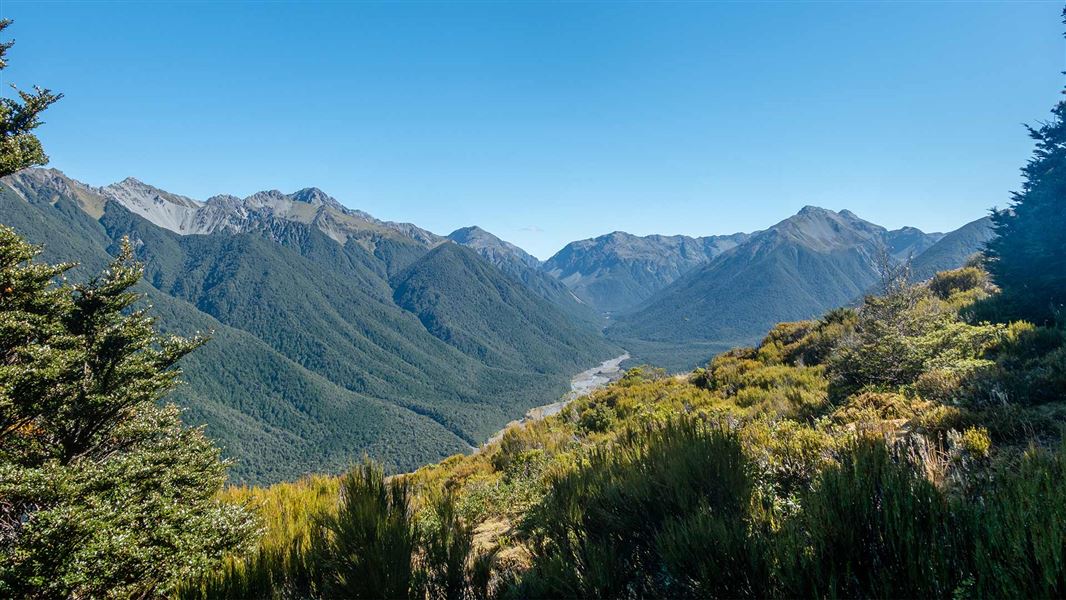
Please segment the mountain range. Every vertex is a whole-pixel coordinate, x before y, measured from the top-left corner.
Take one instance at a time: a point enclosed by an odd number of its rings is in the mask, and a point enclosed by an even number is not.
[[[71,278],[85,278],[105,267],[123,235],[130,237],[146,267],[143,288],[163,329],[176,333],[213,332],[211,341],[184,364],[186,383],[173,394],[192,422],[207,424],[207,430],[237,462],[231,473],[236,481],[268,482],[292,479],[307,471],[339,471],[366,451],[400,471],[473,447],[534,405],[553,401],[567,391],[570,376],[622,352],[590,325],[573,318],[467,248],[408,225],[382,222],[349,210],[314,189],[288,195],[267,191],[239,201],[223,196],[200,203],[130,180],[100,189],[84,185],[52,170],[27,170],[5,179],[0,190],[0,221],[45,247],[44,260],[82,262]]]
[[[71,277],[86,278],[103,268],[127,235],[146,265],[142,287],[162,329],[177,333],[212,332],[212,342],[183,361],[185,383],[173,395],[190,422],[201,423],[237,463],[230,473],[236,481],[263,483],[292,479],[309,471],[337,471],[366,452],[395,470],[408,469],[472,447],[532,406],[554,401],[567,389],[569,376],[626,350],[636,359],[675,369],[689,368],[729,345],[752,342],[774,322],[810,317],[860,297],[877,281],[879,260],[912,260],[913,271],[922,277],[961,264],[992,235],[986,218],[943,236],[908,228],[890,231],[845,212],[810,207],[763,231],[720,236],[636,236],[621,232],[571,243],[545,263],[476,226],[441,236],[412,224],[384,221],[346,206],[315,187],[291,193],[264,191],[242,198],[223,194],[201,201],[173,194],[131,178],[103,187],[88,186],[51,169],[29,169],[0,180],[0,220],[44,248],[43,260],[81,262]]]
[[[891,231],[861,219],[847,209],[837,212],[808,205],[795,215],[751,236],[743,243],[688,271],[616,319],[608,330],[608,336],[645,357],[673,369],[685,368],[705,359],[709,351],[739,344],[752,344],[776,322],[814,318],[833,307],[855,303],[877,283],[885,266],[910,260],[913,270],[925,279],[940,269],[959,267],[991,237],[991,224],[986,217],[948,235],[926,234],[912,227]]]

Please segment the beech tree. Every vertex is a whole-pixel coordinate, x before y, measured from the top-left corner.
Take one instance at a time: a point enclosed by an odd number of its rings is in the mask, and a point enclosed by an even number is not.
[[[32,262],[39,250],[23,241],[11,229],[0,226],[0,596],[33,597],[86,597],[159,595],[169,593],[179,582],[216,564],[226,552],[241,550],[250,541],[255,525],[244,509],[215,499],[225,481],[226,462],[200,429],[183,426],[177,407],[159,402],[177,381],[176,361],[205,340],[158,335],[147,312],[131,308],[142,296],[131,289],[142,275],[128,241],[107,272],[83,286],[55,281],[71,264],[47,265]]]

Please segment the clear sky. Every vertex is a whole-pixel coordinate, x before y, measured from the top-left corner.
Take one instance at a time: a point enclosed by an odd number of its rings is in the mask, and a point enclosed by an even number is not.
[[[929,231],[952,229],[1007,201],[1032,146],[1020,124],[1044,119],[1062,88],[1066,57],[1059,3],[476,3],[232,2],[223,3],[27,2],[1,0],[0,15],[17,21],[9,30],[17,40],[3,83],[47,86],[66,94],[39,131],[54,166],[87,183],[101,185],[130,176],[191,197],[318,186],[347,205],[389,220],[411,221],[441,234],[475,223],[545,259],[570,241],[611,232],[705,235],[763,228],[809,204],[847,209],[889,228],[910,224]]]

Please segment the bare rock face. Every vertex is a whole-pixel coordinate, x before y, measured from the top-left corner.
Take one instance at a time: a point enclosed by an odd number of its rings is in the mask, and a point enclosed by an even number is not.
[[[95,188],[70,178],[55,169],[27,169],[4,179],[18,194],[21,187],[33,190],[62,190],[65,195],[79,199],[83,209],[98,219],[107,201],[113,201],[155,225],[182,235],[274,230],[292,222],[313,225],[341,244],[353,239],[365,244],[378,237],[406,238],[428,247],[440,243],[443,238],[409,223],[397,223],[379,220],[362,211],[350,209],[318,188],[305,188],[290,194],[275,190],[261,191],[242,199],[232,195],[216,195],[203,202],[162,190],[131,177],[103,187]]]

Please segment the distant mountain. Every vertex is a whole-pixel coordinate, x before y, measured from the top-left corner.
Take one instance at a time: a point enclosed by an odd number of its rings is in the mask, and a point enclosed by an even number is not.
[[[985,217],[967,224],[956,230],[945,235],[932,246],[913,260],[911,267],[911,278],[916,281],[925,281],[940,271],[958,267],[983,249],[986,242],[992,239],[995,235],[990,217]]]
[[[572,242],[543,264],[544,270],[567,285],[578,298],[600,311],[609,312],[621,311],[634,307],[693,268],[706,263],[719,254],[736,246],[749,238],[748,234],[694,238],[680,235],[672,236],[653,235],[641,237],[622,232],[615,232],[597,238]]]
[[[914,227],[904,227],[899,229],[886,232],[884,236],[885,244],[891,256],[898,261],[909,260],[920,255],[944,237],[944,233],[926,233]]]
[[[569,315],[583,322],[599,327],[602,320],[599,311],[581,299],[564,283],[544,271],[540,261],[513,244],[509,243],[478,227],[474,226],[457,230],[446,236],[449,240],[471,249],[505,273],[518,280],[534,293],[555,305]]]
[[[618,352],[591,326],[577,322],[478,255],[412,225],[389,223],[346,208],[314,187],[291,194],[267,191],[241,199],[222,195],[200,203],[130,179],[104,188],[89,187],[50,170],[28,170],[1,181],[0,221],[14,227],[34,243],[45,244],[48,260],[81,260],[87,264],[72,276],[86,276],[104,266],[122,236],[129,236],[147,267],[143,286],[164,329],[179,333],[214,330],[213,341],[185,361],[187,383],[174,393],[192,423],[207,422],[207,431],[239,462],[232,475],[239,481],[267,482],[290,479],[310,471],[338,470],[368,451],[395,469],[409,469],[474,445],[533,405],[553,401],[566,391],[569,376]]]
[[[180,234],[241,233],[251,230],[262,230],[264,224],[279,221],[294,222],[312,225],[341,244],[353,239],[368,246],[377,237],[404,237],[426,245],[438,243],[442,238],[409,223],[397,223],[379,220],[362,211],[347,209],[335,199],[316,188],[305,188],[289,195],[276,190],[262,191],[242,199],[231,195],[217,195],[203,202],[167,192],[132,178],[93,190],[107,200],[113,200],[128,210],[157,226]],[[56,177],[57,171],[30,169],[11,176],[13,181],[24,184],[31,180]]]
[[[861,219],[847,209],[838,212],[810,206],[690,271],[628,313],[621,315],[608,330],[608,336],[635,350],[647,349],[642,358],[655,360],[674,368],[686,368],[709,357],[704,355],[708,344],[752,343],[775,322],[815,317],[830,308],[851,303],[862,296],[878,279],[880,255],[886,250],[896,261],[917,254],[919,259],[953,235],[925,234],[913,228],[890,231]],[[943,268],[958,267],[966,258],[946,251]]]
[[[575,328],[572,322],[546,301],[530,293],[527,288],[477,256],[471,249],[455,244],[442,244],[433,249],[395,278],[393,285],[396,304],[416,314],[429,332],[468,355],[494,367],[539,372],[569,371],[596,361],[603,354],[604,340],[590,329]]]
[[[495,265],[510,265],[514,264],[533,269],[539,269],[540,261],[517,246],[505,241],[477,226],[469,226],[457,230],[448,235],[447,238],[471,249]]]

